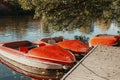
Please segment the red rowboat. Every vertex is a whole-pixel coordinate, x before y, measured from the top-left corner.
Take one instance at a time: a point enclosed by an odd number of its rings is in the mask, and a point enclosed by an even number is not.
[[[64,41],[56,43],[57,45],[65,49],[69,50],[74,54],[85,54],[89,51],[89,47],[85,44],[82,42],[78,40],[64,40]]]
[[[66,40],[62,38],[64,37],[52,37],[54,38],[50,38],[38,39],[38,42],[42,42],[45,43],[43,42],[50,44],[55,44],[65,49],[69,50],[74,54],[84,54],[88,53],[89,49],[89,46],[82,42],[78,40]]]
[[[92,47],[99,45],[111,46],[116,45],[120,45],[119,43],[120,39],[120,36],[118,35],[104,34],[100,34],[95,36],[91,38],[90,38],[89,42],[89,46],[91,47],[94,46]]]
[[[39,47],[37,47],[38,43],[34,43],[29,41],[15,41],[13,42],[1,43],[0,46],[0,58],[3,63],[7,64],[12,65],[22,70],[36,75],[40,75],[53,77],[57,76],[59,77],[62,75],[60,74],[56,74],[60,71],[64,71],[62,70],[68,69],[73,66],[74,62],[76,61],[74,56],[72,54],[60,47],[55,45],[46,45],[45,47],[43,43],[39,43]],[[51,74],[52,72],[52,76]]]

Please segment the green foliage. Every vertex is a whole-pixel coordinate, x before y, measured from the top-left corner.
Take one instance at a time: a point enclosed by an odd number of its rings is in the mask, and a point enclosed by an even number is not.
[[[0,8],[0,16],[6,16],[15,15],[13,16],[18,15],[29,15],[33,14],[33,10],[29,9],[31,10],[23,10],[21,7],[20,3],[18,3],[18,0],[1,0],[0,3],[0,5],[2,5]]]
[[[75,36],[75,39],[78,40],[79,40],[87,44],[88,44],[88,42],[89,38],[81,35],[82,36]]]
[[[22,8],[24,9],[28,9],[28,10],[32,9],[32,5],[33,7],[31,0],[19,0],[19,3],[22,4]]]
[[[86,21],[91,22],[91,21],[96,19],[97,18],[103,18],[106,23],[109,19],[116,18],[116,20],[119,20],[120,16],[119,17],[120,11],[120,0],[19,0],[20,5],[21,3],[22,8],[27,9],[33,9],[35,10],[35,14],[34,17],[36,18],[40,18],[43,25],[44,26],[49,27],[47,26],[60,30],[58,29],[62,29],[64,27],[79,27],[85,25],[86,25]],[[92,16],[92,20],[91,18]]]

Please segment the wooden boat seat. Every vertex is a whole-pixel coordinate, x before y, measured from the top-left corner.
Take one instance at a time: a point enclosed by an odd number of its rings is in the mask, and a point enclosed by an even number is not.
[[[28,53],[28,48],[26,46],[22,46],[20,47],[19,48],[20,53],[21,52]]]

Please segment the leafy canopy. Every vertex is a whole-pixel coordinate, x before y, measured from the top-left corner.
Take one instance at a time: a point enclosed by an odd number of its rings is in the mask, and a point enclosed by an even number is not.
[[[47,26],[57,28],[58,30],[63,28],[64,27],[79,27],[84,25],[85,26],[89,26],[90,22],[97,18],[103,18],[106,23],[109,19],[116,18],[117,21],[120,21],[120,15],[119,17],[120,11],[120,0],[19,0],[19,5],[20,3],[22,8],[30,10],[33,9],[35,10],[35,14],[34,17],[36,18],[40,18],[43,25],[44,26],[49,27]]]

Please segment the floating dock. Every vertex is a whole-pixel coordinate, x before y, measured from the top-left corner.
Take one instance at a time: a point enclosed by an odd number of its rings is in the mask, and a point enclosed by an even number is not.
[[[92,50],[81,60],[65,75],[63,77],[61,80],[120,80],[120,47],[104,46],[98,46],[96,47]]]

